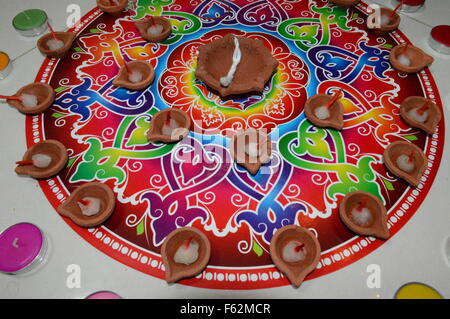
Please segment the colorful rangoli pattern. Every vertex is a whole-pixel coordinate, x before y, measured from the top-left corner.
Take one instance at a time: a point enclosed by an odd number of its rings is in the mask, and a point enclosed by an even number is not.
[[[416,211],[428,192],[438,169],[442,153],[444,134],[443,121],[436,133],[430,137],[405,125],[399,118],[399,103],[409,95],[424,95],[441,106],[440,98],[429,70],[409,76],[391,70],[388,58],[390,48],[407,40],[400,31],[381,38],[367,32],[365,25],[366,4],[345,11],[320,0],[301,1],[283,0],[270,1],[226,0],[189,1],[137,0],[117,19],[93,9],[71,30],[78,34],[71,54],[63,60],[46,59],[37,77],[38,81],[50,83],[58,93],[54,106],[44,114],[26,119],[28,145],[50,138],[58,139],[69,148],[70,162],[59,176],[39,183],[55,208],[78,186],[89,181],[101,181],[111,186],[118,197],[117,212],[102,227],[84,230],[65,220],[77,233],[106,254],[138,270],[160,278],[164,278],[164,268],[159,253],[164,238],[177,227],[192,225],[205,232],[212,244],[212,255],[209,266],[200,276],[180,282],[192,286],[222,289],[251,289],[288,285],[287,279],[273,267],[268,251],[270,240],[275,230],[287,224],[297,224],[309,228],[318,236],[323,252],[318,268],[309,278],[324,275],[358,260],[381,245],[381,241],[356,236],[347,230],[339,220],[337,206],[345,194],[354,190],[364,190],[380,197],[388,208],[390,232],[393,236]],[[261,97],[254,95],[222,101],[195,78],[197,47],[227,33],[261,39],[280,64],[277,72],[267,84]],[[229,137],[234,131],[250,127],[267,129],[273,141],[273,157],[255,177],[232,162],[228,149]],[[387,172],[380,157],[388,143],[397,140],[407,140],[423,148],[429,160],[428,168],[418,188],[413,189]],[[157,111],[169,107],[180,108],[187,112],[195,123],[194,131],[183,141],[175,145],[149,144],[145,135],[152,117]],[[338,88],[344,88],[345,129],[341,132],[316,128],[304,118],[303,104],[314,93],[330,93]],[[112,85],[112,80],[123,63],[130,60],[147,60],[155,67],[157,78],[148,90],[132,92]],[[163,44],[146,43],[138,34],[132,22],[149,14],[169,17],[175,31]]]

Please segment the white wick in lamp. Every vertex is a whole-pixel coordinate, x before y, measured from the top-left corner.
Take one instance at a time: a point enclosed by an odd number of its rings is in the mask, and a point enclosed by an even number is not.
[[[163,25],[159,24],[156,24],[153,18],[154,17],[149,17],[151,24],[151,25],[147,30],[147,34],[150,36],[157,36],[161,34],[163,30]]]
[[[282,252],[282,257],[284,261],[289,262],[298,262],[304,259],[306,254],[304,250],[304,244],[297,241],[291,241],[285,245]]]
[[[177,263],[188,265],[194,263],[198,258],[199,243],[191,238],[187,239],[189,240],[184,241],[182,245],[179,246],[174,256],[174,261]]]
[[[100,211],[101,204],[100,199],[92,197],[85,197],[77,202],[80,208],[83,215],[88,216],[92,216],[98,214]]]
[[[27,108],[32,108],[37,106],[38,105],[38,101],[37,96],[36,96],[32,94],[27,94],[25,93],[20,95],[21,101],[23,106]]]
[[[223,77],[220,78],[220,84],[224,87],[228,87],[231,83],[234,77],[234,75],[241,60],[242,54],[239,46],[239,42],[237,38],[238,37],[234,37],[234,43],[235,47],[232,58],[232,64],[227,75]]]
[[[421,123],[425,123],[428,118],[428,113],[426,110],[428,109],[431,102],[432,101],[428,100],[427,101],[423,106],[419,108],[415,108],[411,109],[408,113],[408,116],[414,120]]]
[[[398,167],[403,171],[407,173],[411,173],[415,168],[414,154],[412,153],[409,155],[404,154],[399,156],[398,157],[396,161]]]
[[[142,77],[143,77],[141,72],[136,71],[132,71],[128,76],[129,81],[133,83],[137,83],[142,81]]]
[[[367,200],[368,199],[364,198],[358,203],[358,205],[353,208],[350,214],[351,214],[351,219],[357,224],[361,226],[365,226],[369,225],[372,219],[372,215],[370,210],[367,206]]]
[[[52,161],[51,157],[45,154],[37,153],[39,154],[36,154],[32,155],[31,160],[19,161],[16,162],[17,165],[32,165],[38,168],[45,168],[49,167]]]
[[[315,115],[318,119],[323,120],[328,119],[330,116],[330,112],[328,107],[326,106],[318,106],[314,111]]]

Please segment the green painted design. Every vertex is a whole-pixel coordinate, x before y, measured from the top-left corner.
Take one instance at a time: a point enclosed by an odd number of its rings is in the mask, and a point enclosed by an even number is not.
[[[139,117],[135,122],[137,127],[134,129],[129,138],[126,144],[126,146],[134,146],[145,145],[149,143],[146,133],[148,131],[149,127],[149,122],[150,122],[148,117]]]
[[[135,16],[132,17],[132,19],[137,20],[144,18],[147,15],[154,15],[158,16],[161,15],[164,6],[168,6],[174,2],[170,0],[166,1],[160,0],[138,0],[136,4]]]
[[[253,241],[253,250],[258,257],[262,256],[263,254],[263,250],[256,241]]]
[[[405,136],[405,138],[411,141],[415,141],[418,140],[417,136],[413,135],[407,135],[409,136]]]
[[[59,118],[64,116],[64,114],[58,113],[56,112],[51,115],[51,116],[55,118]]]
[[[66,167],[68,168],[72,166],[76,159],[74,158],[72,158],[68,160]]]
[[[74,47],[74,51],[79,52],[83,52],[83,50],[79,47]]]
[[[75,173],[71,177],[70,182],[88,181],[92,181],[96,179],[104,181],[110,179],[115,179],[119,184],[123,181],[126,175],[124,171],[118,164],[120,159],[138,159],[147,160],[163,156],[168,153],[174,148],[176,144],[158,144],[159,147],[154,149],[141,151],[130,150],[126,150],[114,147],[107,147],[103,148],[100,140],[96,138],[89,138],[86,142],[90,146],[81,159],[83,160],[78,166]]]
[[[90,32],[93,33],[97,33],[101,32],[101,31],[95,28],[94,29],[90,29]]]
[[[59,87],[53,90],[56,92],[57,93],[58,93],[66,89],[66,87],[62,86]]]
[[[384,48],[391,48],[394,46],[392,45],[387,43],[381,46]]]
[[[144,234],[145,230],[144,221],[145,221],[144,219],[137,225],[136,230],[136,232],[138,236]]]
[[[383,181],[386,187],[389,191],[394,191],[395,189],[392,183],[387,180],[383,179]]]
[[[347,25],[347,11],[338,7],[331,7],[319,8],[312,6],[311,11],[321,14],[319,18],[294,18],[286,20],[279,25],[277,30],[280,35],[289,40],[293,40],[295,43],[301,50],[306,51],[312,47],[318,45],[324,45],[329,44],[330,38],[330,29],[333,24],[344,30],[351,30]]]
[[[305,170],[329,173],[334,173],[339,180],[328,186],[327,193],[330,198],[336,199],[336,194],[340,194],[345,195],[352,191],[359,190],[367,191],[384,200],[381,195],[380,188],[376,181],[376,177],[374,172],[370,165],[377,160],[370,156],[362,156],[356,164],[350,164],[346,162],[346,156],[344,142],[340,133],[334,130],[327,130],[316,128],[308,121],[304,120],[300,124],[297,132],[293,132],[283,135],[279,141],[278,147],[281,154],[285,160],[295,166]],[[332,155],[331,148],[326,139],[330,135],[336,153]],[[306,155],[311,156],[318,159],[314,161],[306,160],[300,157]],[[326,163],[323,161],[329,161],[335,159],[335,163]]]

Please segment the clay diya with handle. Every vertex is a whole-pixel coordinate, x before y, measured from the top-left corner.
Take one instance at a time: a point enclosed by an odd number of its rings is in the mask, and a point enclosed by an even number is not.
[[[198,64],[197,68],[195,72],[196,78],[202,81],[210,88],[223,97],[251,93],[261,93],[264,89],[265,85],[276,71],[279,62],[272,55],[261,40],[237,36],[231,34],[227,34],[222,38],[216,39],[199,47]],[[241,56],[239,62],[235,67],[231,82],[226,86],[221,83],[221,79],[229,75],[230,69],[233,65],[233,58],[236,54]],[[238,48],[235,42],[235,37],[238,43]]]
[[[317,94],[309,98],[306,102],[304,108],[305,114],[308,120],[316,126],[324,128],[332,128],[338,130],[342,130],[344,126],[343,115],[344,111],[342,103],[339,100],[341,96],[342,90],[335,92],[333,96],[325,94]]]
[[[170,21],[166,18],[159,16],[152,16],[150,17],[135,21],[135,25],[141,36],[141,37],[150,42],[155,42],[157,43],[165,41],[170,35],[172,31],[172,27]]]
[[[394,69],[398,71],[410,74],[412,73],[416,73],[420,71],[434,62],[434,58],[427,54],[419,48],[412,45],[407,44],[403,44],[394,47],[391,51],[389,59]]]
[[[116,16],[121,14],[125,9],[128,5],[128,0],[96,0],[98,8],[104,12],[113,16]]]
[[[161,256],[165,266],[166,280],[169,283],[174,283],[181,279],[192,277],[202,272],[209,262],[211,251],[210,243],[205,234],[196,228],[192,227],[184,227],[172,231],[165,239],[161,248]]]
[[[442,116],[441,112],[437,105],[430,100],[420,96],[412,96],[405,99],[402,103],[400,107],[400,114],[403,120],[410,126],[414,128],[418,128],[422,130],[428,134],[433,134],[436,130],[437,126],[441,120]]]
[[[90,182],[79,187],[72,192],[68,199],[57,208],[57,212],[63,216],[70,218],[74,223],[82,227],[94,227],[100,225],[106,221],[112,214],[114,212],[116,199],[114,193],[108,185],[97,182]],[[89,199],[93,200],[94,199],[98,201],[97,213],[90,215],[83,214],[83,207],[89,205]]]
[[[389,231],[387,225],[387,210],[379,198],[370,193],[362,191],[355,191],[346,195],[342,200],[339,207],[339,215],[342,221],[347,227],[358,235],[369,236],[374,236],[380,239],[387,239],[389,236]]]
[[[9,105],[13,106],[15,108],[20,112],[24,114],[29,114],[29,115],[42,113],[48,109],[53,103],[55,99],[55,92],[53,88],[48,84],[39,82],[35,82],[27,85],[19,89],[15,95],[10,97],[5,97]],[[36,97],[36,105],[30,107],[25,105],[22,97],[24,94],[34,96]]]
[[[305,228],[294,225],[288,225],[277,230],[272,239],[270,245],[270,256],[276,267],[285,274],[293,286],[299,287],[303,281],[305,277],[315,269],[320,260],[321,250],[319,242],[313,233]]]
[[[418,186],[418,185],[427,165],[427,160],[422,150],[414,144],[404,141],[397,141],[390,144],[385,150],[383,154],[383,159],[384,163],[391,173],[398,177],[403,179],[414,186]]]
[[[63,58],[67,53],[69,51],[76,36],[74,32],[52,32],[46,34],[39,38],[37,42],[37,46],[40,52],[50,58]],[[53,39],[54,37],[63,42],[63,46],[61,48],[54,50],[50,49],[48,45],[48,41]]]
[[[230,139],[230,151],[233,159],[240,165],[244,167],[253,175],[257,174],[261,166],[269,161],[271,157],[272,145],[270,137],[260,130],[252,129],[247,129],[237,133]]]
[[[19,175],[27,175],[37,179],[43,179],[51,177],[59,173],[65,166],[68,160],[68,155],[67,150],[63,144],[56,140],[47,140],[39,142],[28,149],[23,156],[23,159],[17,163],[18,165],[14,171]]]
[[[191,120],[188,114],[182,110],[175,108],[169,108],[160,111],[155,114],[152,119],[150,123],[150,128],[147,134],[147,138],[149,142],[155,142],[172,143],[177,142],[181,140],[186,137],[189,133],[191,124]]]
[[[341,7],[346,8],[357,5],[361,0],[331,0],[329,1]]]
[[[150,85],[154,81],[155,75],[154,69],[152,65],[147,62],[143,61],[136,60],[134,61],[126,62],[119,70],[118,74],[113,81],[113,85],[126,88],[130,90],[140,90],[144,89]]]
[[[371,28],[369,29],[371,30],[375,33],[379,35],[382,35],[398,29],[399,26],[401,21],[400,15],[397,12],[397,11],[399,7],[398,7],[393,10],[386,8],[380,8],[380,23],[379,27]],[[383,21],[385,19],[388,21]]]

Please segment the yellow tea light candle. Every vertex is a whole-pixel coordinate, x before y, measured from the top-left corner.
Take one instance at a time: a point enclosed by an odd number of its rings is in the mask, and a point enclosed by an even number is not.
[[[5,53],[0,51],[0,80],[5,79],[9,74],[12,68],[12,64],[10,59],[8,55]]]
[[[21,35],[26,36],[36,36],[42,34],[46,30],[47,26],[46,24],[48,20],[47,14],[43,10],[37,9],[31,9],[20,12],[14,18],[12,22],[13,26]]]

